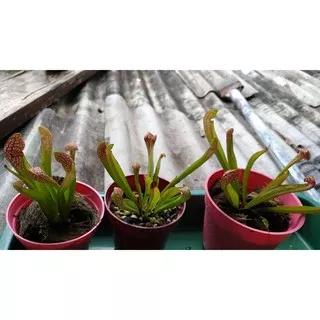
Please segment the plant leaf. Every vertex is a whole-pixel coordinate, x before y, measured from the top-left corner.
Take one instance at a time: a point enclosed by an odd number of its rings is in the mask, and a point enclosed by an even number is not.
[[[295,164],[303,160],[309,160],[311,156],[309,151],[305,149],[299,149],[299,151],[297,155],[284,167],[278,175],[278,177],[282,175],[285,171],[287,171]]]
[[[229,169],[238,169],[236,157],[234,153],[233,139],[233,135],[234,129],[232,128],[228,130],[226,136],[227,154],[229,166]]]
[[[113,180],[124,192],[127,198],[128,198],[134,202],[138,202],[137,201],[126,179],[125,175],[120,166],[118,162],[114,156],[112,152],[113,144],[109,144],[103,141],[99,144],[97,149],[97,153],[101,161],[105,167],[107,171]]]
[[[143,199],[143,205],[144,209],[146,207],[149,200],[151,186],[152,182],[152,178],[150,176],[146,175],[144,176],[145,184],[145,191]]]
[[[185,186],[180,189],[181,194],[177,198],[173,198],[172,201],[169,201],[162,205],[161,206],[157,205],[155,208],[155,213],[159,213],[164,211],[165,210],[174,208],[182,204],[187,201],[191,197],[191,193],[189,188]]]
[[[149,132],[145,135],[144,140],[147,148],[148,156],[148,174],[151,178],[153,176],[154,170],[154,158],[153,160],[154,154],[154,147],[157,137],[157,136],[152,134],[152,133]]]
[[[97,150],[97,154],[105,168],[108,173],[114,182],[119,186],[121,186],[116,182],[116,178],[113,172],[110,167],[110,165],[107,159],[106,152],[108,144],[104,141],[103,141],[98,145]]]
[[[19,180],[14,183],[13,184],[14,189],[18,191],[19,193],[24,195],[29,198],[37,202],[49,220],[53,223],[57,223],[59,218],[59,214],[56,201],[53,200],[45,187],[40,190],[40,193],[38,189],[34,190],[24,187],[25,184],[24,181]]]
[[[236,157],[234,153],[233,139],[233,135],[234,129],[232,128],[227,131],[226,137],[227,153],[229,169],[237,169],[238,167]],[[238,195],[239,191],[239,181],[234,181],[232,184],[233,189],[235,190]]]
[[[242,199],[244,207],[246,204],[247,190],[249,175],[252,168],[256,160],[268,150],[269,149],[265,148],[264,149],[253,154],[250,158],[245,169],[243,177]]]
[[[30,187],[34,185],[31,179],[30,180],[28,169],[31,167],[24,155],[23,151],[25,147],[25,144],[20,133],[15,133],[9,137],[4,146],[4,155],[5,159],[9,162],[26,184]]]
[[[264,225],[267,231],[268,229],[269,231],[269,223],[267,219],[265,217],[261,216],[260,215],[260,219]]]
[[[13,186],[15,190],[31,199],[36,201],[40,200],[41,202],[41,194],[34,190],[24,187],[25,184],[24,181],[20,180],[13,182]]]
[[[123,190],[117,187],[115,187],[111,195],[111,199],[120,210],[124,210],[124,203],[123,194],[124,196]]]
[[[261,194],[259,194],[253,199],[243,208],[248,209],[249,209],[255,206],[268,200],[284,194],[294,193],[297,192],[301,192],[309,190],[315,186],[315,181],[313,177],[309,176],[305,178],[305,180],[306,184],[291,184],[279,186],[275,188],[268,190],[265,192]]]
[[[224,170],[226,170],[230,169],[228,163],[228,162],[223,149],[217,135],[214,127],[214,123],[212,120],[216,117],[218,110],[214,109],[212,109],[206,113],[203,119],[203,122],[205,134],[210,145],[212,145],[213,140],[216,139],[217,141],[217,145],[216,156],[220,164]]]
[[[230,183],[229,185],[227,185],[225,190],[223,191],[225,192],[230,203],[234,208],[238,209],[239,207],[239,196],[237,192],[234,189]]]
[[[171,188],[167,190],[162,194],[158,204],[160,206],[165,203],[165,201],[172,198],[177,195],[180,195],[181,191],[179,190],[182,188],[175,187],[171,187]]]
[[[239,181],[242,170],[240,169],[236,169],[232,170],[229,170],[225,172],[221,178],[220,183],[221,181],[221,188],[225,194],[227,199],[231,205],[237,209],[239,208],[239,197],[238,193],[234,190],[231,184],[235,181]]]
[[[9,172],[15,176],[20,180],[24,179],[23,178],[20,174],[11,169],[6,165],[4,165],[4,168]]]
[[[75,188],[76,180],[76,172],[74,163],[72,159],[68,154],[61,152],[55,152],[54,154],[56,161],[60,163],[63,167],[66,173],[65,177],[59,188],[57,197],[58,201],[59,212],[61,213],[61,220],[66,221],[68,217],[72,203],[74,199]]]
[[[196,161],[192,164],[183,172],[177,177],[174,178],[165,188],[161,193],[163,195],[164,192],[177,184],[196,170],[212,157],[212,156],[217,150],[217,139],[213,139],[211,145],[207,151]]]
[[[278,175],[276,179],[272,180],[265,188],[261,190],[260,194],[264,193],[269,190],[276,187],[280,186],[288,177],[290,173],[288,172],[290,171],[285,171],[281,174],[283,175]]]
[[[162,152],[159,156],[156,167],[155,172],[153,176],[153,182],[158,184],[158,177],[160,170],[161,162],[162,158],[166,157],[167,156],[163,153]]]
[[[143,202],[143,196],[141,188],[139,181],[139,176],[140,164],[137,162],[136,162],[132,164],[132,167],[134,172],[134,176],[135,186],[138,193],[139,204],[140,210],[142,210]]]
[[[36,188],[40,193],[44,192],[44,188],[45,189],[50,193],[51,197],[55,202],[58,201],[57,197],[58,191],[60,187],[58,183],[53,179],[46,174],[40,167],[33,167],[35,168],[31,168],[28,170],[31,178],[32,179],[34,180],[34,184]]]
[[[282,214],[292,214],[296,213],[307,214],[320,214],[320,209],[319,207],[307,206],[280,206],[276,207],[269,207],[257,208],[256,210],[260,212],[270,212]]]
[[[77,150],[78,152],[78,150],[77,146],[75,142],[71,142],[67,144],[64,149],[69,152],[69,154],[73,161],[75,161],[75,154]]]
[[[51,172],[51,168],[52,148],[52,135],[50,131],[46,128],[42,126],[38,128],[41,139],[41,148],[40,153],[41,151],[40,161],[41,167],[44,172],[49,176],[51,177],[52,176]]]
[[[45,173],[40,167],[33,167],[28,170],[31,178],[36,181],[45,184],[49,184],[58,189],[60,188],[59,184],[52,178]]]
[[[123,201],[124,205],[124,209],[128,211],[133,212],[137,214],[140,214],[139,209],[136,203],[131,200],[127,198],[124,198]]]
[[[131,188],[128,183],[125,175],[118,162],[114,156],[111,150],[113,146],[114,145],[110,145],[107,149],[107,158],[110,162],[109,161],[110,165],[112,171],[113,170],[117,180],[120,183],[121,180],[121,188],[124,192],[126,194],[127,198],[135,202],[137,201],[135,197]]]
[[[158,203],[160,199],[160,192],[158,187],[156,186],[152,188],[151,189],[149,203],[146,210],[146,215],[148,216],[149,214],[155,207]]]

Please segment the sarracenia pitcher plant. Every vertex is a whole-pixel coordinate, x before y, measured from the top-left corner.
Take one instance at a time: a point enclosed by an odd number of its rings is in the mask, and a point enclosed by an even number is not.
[[[112,152],[113,145],[104,141],[99,144],[97,151],[99,157],[105,168],[117,186],[114,190],[111,197],[115,205],[121,210],[125,210],[138,216],[144,216],[144,218],[153,217],[160,214],[166,210],[174,208],[186,202],[190,197],[190,191],[187,186],[177,187],[176,185],[196,170],[212,157],[217,149],[216,140],[212,140],[208,149],[202,156],[178,176],[173,179],[161,192],[159,189],[159,177],[161,162],[165,156],[162,152],[159,156],[155,166],[154,165],[154,147],[157,136],[148,132],[144,138],[148,154],[148,171],[144,176],[145,187],[143,191],[139,183],[140,165],[138,162],[132,164],[135,181],[135,193],[131,188],[128,183],[125,175],[118,162]]]
[[[248,181],[250,172],[254,164],[258,158],[269,150],[266,148],[257,152],[251,156],[244,170],[238,168],[237,161],[234,151],[233,144],[233,128],[228,130],[226,136],[226,155],[219,140],[216,133],[213,120],[216,117],[218,110],[212,109],[206,113],[203,121],[206,137],[209,143],[215,140],[217,145],[216,156],[221,166],[225,172],[220,181],[222,189],[229,203],[236,209],[243,211],[255,208],[262,211],[278,213],[291,213],[314,214],[320,213],[320,208],[308,206],[279,206],[273,199],[285,194],[306,191],[312,189],[315,185],[315,181],[313,177],[309,176],[305,178],[304,183],[296,184],[284,184],[290,174],[289,169],[295,164],[301,161],[310,159],[310,153],[304,149],[300,149],[298,153],[281,171],[274,180],[265,186],[263,186],[259,192],[255,192],[247,193]],[[269,206],[258,207],[263,203]]]
[[[76,176],[75,161],[74,163],[77,147],[73,142],[65,146],[65,150],[70,153],[59,152],[55,152],[54,156],[57,162],[61,164],[65,171],[65,177],[60,185],[52,176],[51,168],[52,150],[52,133],[46,128],[40,125],[39,132],[41,138],[40,163],[40,167],[31,167],[26,158],[23,151],[25,147],[25,144],[20,133],[13,134],[7,141],[4,147],[4,158],[12,165],[13,169],[5,165],[6,169],[20,180],[13,183],[13,187],[20,193],[37,202],[51,223],[67,223],[70,210],[75,194]]]

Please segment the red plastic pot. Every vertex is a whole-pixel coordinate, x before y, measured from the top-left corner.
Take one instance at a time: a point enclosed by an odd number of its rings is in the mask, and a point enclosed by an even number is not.
[[[177,219],[166,225],[155,227],[147,227],[137,226],[124,222],[113,213],[110,208],[111,202],[111,195],[116,184],[112,183],[107,189],[105,197],[105,202],[109,219],[113,226],[115,235],[114,234],[115,248],[118,249],[123,249],[127,250],[131,249],[136,250],[147,250],[164,249],[169,234],[177,225],[185,212],[186,204],[181,205]],[[135,190],[134,175],[130,175],[126,177],[129,184],[134,192]],[[159,187],[160,191],[164,189],[169,183],[169,182],[159,177]],[[139,180],[142,190],[144,187],[144,176],[140,175]]]
[[[288,230],[284,232],[268,232],[255,229],[244,225],[233,219],[221,210],[213,200],[210,195],[210,191],[215,182],[222,177],[224,170],[217,170],[206,179],[205,186],[205,211],[203,233],[203,244],[205,249],[273,249],[289,237],[289,235],[299,230],[303,225],[305,221],[305,216],[301,214],[290,214],[290,221]],[[269,176],[251,170],[248,183],[248,190],[251,191],[258,187],[264,186],[272,180]],[[293,194],[288,194],[281,196],[285,206],[303,206],[298,198]]]
[[[90,186],[84,183],[76,181],[76,191],[84,197],[90,205],[96,209],[98,213],[100,218],[98,223],[89,231],[85,234],[81,236],[74,239],[63,242],[57,243],[39,243],[28,240],[20,236],[17,232],[17,218],[23,208],[27,208],[31,204],[32,200],[28,198],[23,195],[19,194],[13,198],[7,209],[6,214],[6,220],[9,227],[11,231],[17,239],[25,248],[35,250],[51,250],[74,249],[84,249],[88,247],[89,242],[93,235],[96,229],[100,223],[104,215],[104,204],[102,198],[96,190]]]

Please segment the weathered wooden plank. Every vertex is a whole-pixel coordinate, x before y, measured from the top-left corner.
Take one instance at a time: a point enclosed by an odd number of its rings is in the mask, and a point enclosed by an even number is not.
[[[12,78],[14,78],[26,72],[27,71],[21,70],[15,70],[9,71],[11,70],[7,70],[3,71],[0,71],[0,82],[8,80]]]
[[[83,82],[96,73],[98,71],[81,70],[77,71],[65,71],[54,73],[48,73],[44,71],[27,71],[17,74],[13,73],[12,76],[3,77],[0,81],[0,139],[9,134],[16,128],[28,121],[43,109],[49,106]],[[5,71],[1,73],[4,75]]]

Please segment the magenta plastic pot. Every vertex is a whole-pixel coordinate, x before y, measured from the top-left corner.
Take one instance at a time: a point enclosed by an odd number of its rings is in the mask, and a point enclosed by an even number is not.
[[[282,242],[287,239],[289,235],[299,230],[303,225],[305,221],[305,216],[301,214],[290,214],[290,222],[288,230],[284,232],[268,232],[255,229],[244,225],[231,218],[220,209],[210,196],[210,191],[215,182],[222,177],[224,170],[217,170],[206,179],[205,186],[205,211],[203,231],[203,244],[205,249],[274,249]],[[272,180],[269,176],[251,170],[248,183],[248,190],[251,191],[258,187],[263,187]],[[281,196],[285,206],[303,206],[298,198],[293,194],[288,194]],[[243,178],[243,172],[241,178]]]
[[[107,189],[105,197],[105,202],[109,219],[114,229],[114,233],[115,249],[136,250],[147,250],[164,249],[169,234],[177,225],[185,212],[186,204],[181,205],[177,219],[169,224],[157,227],[142,227],[129,224],[123,221],[114,214],[113,213],[110,208],[111,202],[111,195],[116,184],[112,183]],[[134,191],[136,191],[134,180],[134,175],[130,175],[126,177],[129,184]],[[159,177],[159,188],[161,192],[169,183],[169,182]],[[144,176],[140,175],[139,180],[142,190],[144,187]]]
[[[19,194],[13,198],[7,209],[6,214],[6,220],[9,227],[11,231],[17,239],[25,248],[35,250],[48,250],[77,249],[86,249],[96,229],[100,223],[104,215],[105,210],[104,205],[102,198],[96,190],[90,186],[84,183],[76,181],[76,191],[84,197],[90,205],[96,209],[99,215],[99,222],[89,231],[85,234],[81,236],[71,240],[63,242],[57,243],[39,243],[27,240],[17,234],[17,218],[23,208],[27,208],[31,204],[32,200],[28,198],[23,195]]]

